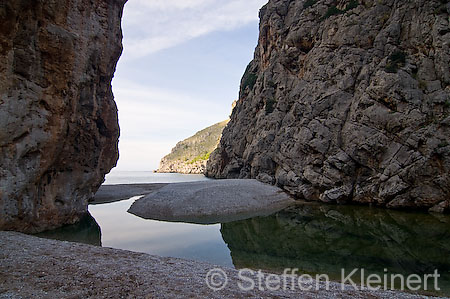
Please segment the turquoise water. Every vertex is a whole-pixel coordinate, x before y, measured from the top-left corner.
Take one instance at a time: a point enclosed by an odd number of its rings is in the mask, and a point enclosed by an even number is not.
[[[163,256],[184,258],[208,262],[222,266],[241,268],[263,269],[277,272],[287,268],[299,268],[303,273],[318,274],[327,274],[333,279],[338,280],[342,267],[348,272],[355,268],[364,268],[368,273],[383,274],[384,269],[394,274],[431,274],[437,268],[441,274],[440,285],[444,294],[450,295],[450,217],[446,215],[433,215],[425,213],[396,211],[360,206],[348,206],[326,205],[315,203],[303,203],[267,217],[258,217],[224,224],[202,225],[145,220],[128,213],[127,210],[138,197],[123,201],[107,204],[89,206],[89,211],[92,217],[88,216],[78,224],[42,234],[42,236],[141,252]],[[182,182],[207,179],[203,176],[172,174],[157,174],[149,172],[126,172],[112,175],[107,178],[107,184],[128,183]]]

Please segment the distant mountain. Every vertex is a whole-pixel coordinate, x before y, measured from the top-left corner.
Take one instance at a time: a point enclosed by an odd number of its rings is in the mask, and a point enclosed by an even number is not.
[[[226,120],[206,128],[198,132],[194,135],[180,142],[172,149],[170,154],[162,158],[159,168],[156,172],[163,173],[174,173],[197,174],[202,174],[206,167],[206,163],[212,151],[215,150],[220,140],[222,132],[229,120]]]

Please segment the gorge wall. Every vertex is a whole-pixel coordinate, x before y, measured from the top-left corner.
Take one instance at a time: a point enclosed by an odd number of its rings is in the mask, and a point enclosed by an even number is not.
[[[353,202],[374,204],[394,208],[418,208],[441,212],[449,209],[450,189],[450,30],[449,22],[450,2],[445,0],[414,0],[410,1],[390,0],[361,0],[357,1],[331,0],[271,0],[260,11],[260,36],[253,60],[249,65],[242,80],[239,100],[232,114],[230,123],[224,130],[218,149],[211,155],[206,172],[207,176],[219,178],[256,178],[262,181],[278,185],[299,199],[337,203]]]
[[[117,112],[111,88],[111,82],[117,62],[122,50],[121,16],[125,0],[108,0],[28,1],[11,0],[0,3],[0,128],[0,229],[36,232],[57,227],[63,224],[76,222],[87,210],[87,203],[104,180],[104,176],[115,164],[118,158],[118,140],[119,132]]]

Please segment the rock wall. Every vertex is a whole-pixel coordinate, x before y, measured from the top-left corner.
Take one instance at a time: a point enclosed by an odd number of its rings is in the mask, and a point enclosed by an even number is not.
[[[57,227],[63,224],[76,222],[87,210],[87,203],[104,180],[104,176],[115,164],[118,158],[118,141],[119,131],[116,107],[111,88],[111,82],[117,61],[122,51],[121,15],[125,0],[107,0],[29,1],[10,0],[0,3],[0,128],[0,229],[36,232]]]
[[[254,178],[280,186],[298,198],[315,201],[346,203],[350,202],[369,203],[394,208],[418,208],[441,212],[449,209],[450,189],[450,28],[449,24],[450,2],[445,0],[415,0],[411,1],[385,0],[334,1],[330,0],[271,0],[261,10],[260,35],[253,61],[249,64],[241,83],[240,98],[225,129],[218,149],[212,154],[207,166],[206,175],[218,178]]]

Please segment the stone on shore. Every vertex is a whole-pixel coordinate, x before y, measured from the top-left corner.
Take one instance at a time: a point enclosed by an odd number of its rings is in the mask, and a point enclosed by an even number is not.
[[[295,201],[287,194],[277,187],[261,183],[255,180],[219,180],[170,184],[136,201],[127,211],[141,218],[168,221],[178,221],[196,223],[223,223],[258,216],[271,214],[288,206]]]

